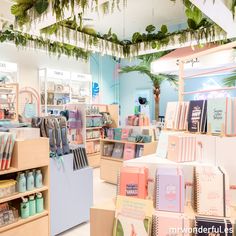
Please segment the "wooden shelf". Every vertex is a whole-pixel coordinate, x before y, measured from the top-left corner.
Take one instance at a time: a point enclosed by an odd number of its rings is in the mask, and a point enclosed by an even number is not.
[[[0,176],[3,175],[5,175],[18,172],[32,169],[45,167],[48,165],[35,165],[37,166],[32,166],[25,168],[18,168],[10,167],[10,169],[1,171],[0,169]]]
[[[102,129],[104,127],[86,127],[86,130],[93,130],[96,129],[94,130],[98,129]]]
[[[24,224],[28,223],[35,220],[48,215],[49,214],[48,211],[44,211],[44,212],[37,214],[26,219],[21,219],[21,218],[17,221],[11,224],[1,227],[0,228],[0,233],[4,232],[5,231],[9,230],[18,226],[20,226]]]
[[[99,141],[102,139],[100,138],[96,138],[92,139],[86,139],[86,142]]]
[[[96,114],[92,115],[86,115],[86,117],[102,117],[102,115],[100,114]]]
[[[35,189],[31,191],[27,191],[23,193],[17,193],[13,195],[7,197],[1,198],[0,199],[0,204],[6,202],[10,201],[23,197],[27,196],[32,195],[39,192],[43,192],[48,190],[48,188],[49,187],[45,186],[41,188],[35,188]]]
[[[122,143],[126,144],[125,143],[129,144],[142,145],[146,145],[151,143],[140,143],[130,142],[126,140],[117,140],[105,139],[101,139],[101,141],[106,142]]]
[[[123,162],[124,161],[123,158],[118,158],[106,156],[101,156],[102,160],[103,159],[114,161]]]
[[[100,152],[97,152],[93,153],[87,153],[88,156],[95,156],[100,155]]]
[[[0,170],[0,176],[3,175],[4,175],[17,172],[20,171],[16,168],[10,167],[10,169],[6,170]]]

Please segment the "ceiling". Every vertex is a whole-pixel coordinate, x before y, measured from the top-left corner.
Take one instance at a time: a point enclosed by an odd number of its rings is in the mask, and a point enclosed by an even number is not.
[[[182,28],[186,21],[186,18],[184,12],[184,7],[181,1],[174,3],[169,0],[127,0],[127,5],[123,10],[123,0],[121,0],[120,3],[121,11],[115,9],[113,13],[108,14],[104,15],[101,10],[99,15],[95,12],[85,12],[84,18],[90,20],[84,20],[84,25],[89,25],[94,27],[97,32],[104,34],[108,32],[111,27],[113,33],[117,34],[119,39],[130,39],[134,32],[144,32],[147,25],[152,24],[159,28],[162,24],[166,24],[171,31]],[[0,16],[13,22],[14,22],[14,18],[10,12],[10,8],[13,3],[9,0],[0,0]]]
[[[99,32],[103,34],[108,32],[109,28],[112,28],[112,32],[116,33],[120,39],[129,39],[134,32],[144,32],[147,25],[152,24],[159,28],[163,24],[168,25],[171,31],[177,29],[186,22],[186,19],[184,11],[184,7],[181,1],[174,3],[169,0],[131,0],[127,0],[127,7],[120,11],[116,10],[111,14],[105,14],[107,15],[100,14],[100,16],[96,13],[87,13],[83,17],[92,19],[92,21],[85,21],[84,24],[93,25],[95,29]],[[122,2],[120,7],[123,7]]]

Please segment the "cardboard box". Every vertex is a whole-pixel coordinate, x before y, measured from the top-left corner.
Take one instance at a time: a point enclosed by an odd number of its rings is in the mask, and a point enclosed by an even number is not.
[[[115,217],[115,206],[114,202],[111,201],[95,206],[90,209],[90,236],[112,236],[114,219]]]
[[[11,166],[20,170],[29,169],[33,169],[31,168],[49,165],[49,139],[47,138],[38,138],[40,139],[24,140],[16,140],[15,144],[14,145],[12,159]]]

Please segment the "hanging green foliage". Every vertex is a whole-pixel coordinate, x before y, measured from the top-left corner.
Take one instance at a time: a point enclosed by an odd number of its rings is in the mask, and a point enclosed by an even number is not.
[[[77,6],[84,12],[85,9],[89,7],[90,0],[12,0],[16,3],[11,7],[11,12],[15,17],[16,21],[19,26],[22,26],[28,23],[37,18],[41,19],[39,18],[49,9],[50,5],[53,13],[56,17],[57,21],[59,21],[63,20],[64,13],[69,9],[71,10],[71,16],[77,16],[74,11],[75,7],[76,6]],[[111,11],[112,13],[116,7],[119,11],[120,9],[120,0],[112,0],[110,3],[109,1],[107,6],[106,4],[107,12],[107,13]],[[95,5],[94,9],[98,10],[98,0],[92,0],[92,5],[96,4]],[[123,5],[125,8],[126,4],[126,0],[123,0]]]
[[[80,48],[67,44],[59,42],[52,41],[48,39],[45,39],[41,37],[38,37],[23,33],[19,31],[14,30],[12,25],[0,31],[0,43],[9,42],[14,42],[16,46],[21,47],[33,46],[36,49],[41,49],[45,50],[51,54],[57,55],[59,57],[63,54],[68,56],[69,57],[73,57],[77,59],[82,58],[80,59],[88,60],[89,54],[89,53]]]

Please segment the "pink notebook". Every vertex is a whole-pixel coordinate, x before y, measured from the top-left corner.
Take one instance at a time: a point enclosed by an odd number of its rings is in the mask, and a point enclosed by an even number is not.
[[[128,140],[128,139],[131,129],[128,129],[122,128],[121,139],[122,140]]]
[[[137,145],[133,144],[126,143],[124,148],[123,159],[125,160],[129,160],[135,158],[135,146]]]
[[[184,211],[184,181],[183,172],[181,168],[175,167],[169,167],[171,168],[164,167],[160,167],[157,169],[156,176],[156,189],[155,204],[156,210],[174,212],[179,212],[179,213]]]
[[[148,169],[144,167],[122,167],[120,170],[120,174],[118,184],[118,194],[123,196],[127,196],[140,198],[144,199],[147,197],[148,191],[147,193],[148,181]]]

